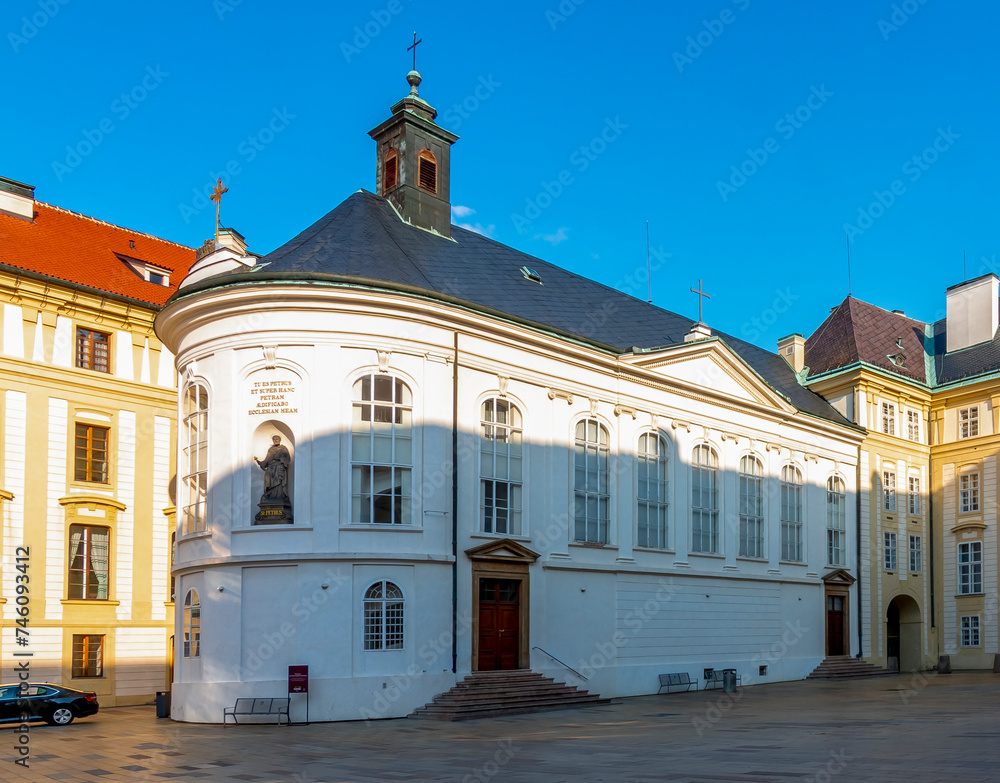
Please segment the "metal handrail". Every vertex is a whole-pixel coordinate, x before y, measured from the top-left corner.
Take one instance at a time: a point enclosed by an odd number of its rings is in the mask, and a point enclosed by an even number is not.
[[[532,649],[538,650],[546,655],[572,672],[584,681],[588,681],[588,678],[584,676],[570,666],[542,648],[535,645]]]

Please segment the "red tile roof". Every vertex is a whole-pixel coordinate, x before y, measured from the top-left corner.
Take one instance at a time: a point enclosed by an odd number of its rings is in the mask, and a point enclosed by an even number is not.
[[[924,323],[861,301],[848,296],[805,343],[805,362],[809,367],[811,376],[862,361],[893,373],[922,382],[927,382],[925,367]],[[889,355],[902,356],[902,367],[889,359]]]
[[[173,293],[196,259],[194,249],[36,201],[34,222],[0,213],[0,263],[161,307]],[[170,287],[145,281],[118,255],[170,271]]]

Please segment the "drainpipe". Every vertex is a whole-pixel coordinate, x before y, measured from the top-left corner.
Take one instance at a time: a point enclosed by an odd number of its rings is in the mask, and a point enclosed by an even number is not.
[[[454,337],[453,375],[452,446],[452,544],[453,563],[452,572],[452,672],[457,674],[457,622],[458,600],[458,558],[457,554],[458,546],[457,541],[458,527],[457,518],[458,486],[458,401],[459,378],[458,374],[459,334],[456,330]]]
[[[856,533],[857,545],[856,550],[858,629],[858,658],[863,657],[863,600],[862,596],[863,578],[861,560],[860,556],[862,543],[861,538],[861,515],[862,507],[861,480],[861,461],[862,447],[859,443],[856,473]]]
[[[934,549],[935,545],[933,507],[933,456],[929,452],[928,463],[928,523],[929,545],[929,583],[931,629],[935,629],[935,560]],[[930,431],[927,444],[930,445]],[[940,639],[938,651],[940,657]]]

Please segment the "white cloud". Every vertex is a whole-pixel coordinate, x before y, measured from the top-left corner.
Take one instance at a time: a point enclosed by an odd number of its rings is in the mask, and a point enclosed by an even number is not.
[[[475,213],[475,210],[466,206],[458,205],[453,205],[451,208],[453,218],[459,219],[467,217],[470,215]]]
[[[534,239],[541,239],[555,246],[568,239],[567,228],[565,227],[560,227],[555,234],[541,234],[535,235]]]
[[[487,237],[493,237],[496,226],[493,224],[485,226],[478,222],[474,224],[468,223],[458,223],[457,225],[460,227]]]

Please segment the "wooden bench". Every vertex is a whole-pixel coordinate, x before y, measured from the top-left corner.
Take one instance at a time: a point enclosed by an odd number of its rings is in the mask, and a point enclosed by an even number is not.
[[[698,679],[692,679],[686,671],[679,673],[659,674],[659,683],[660,687],[657,693],[661,693],[665,687],[670,694],[671,688],[678,687],[683,687],[687,692],[693,686],[697,692]]]
[[[706,683],[704,689],[707,689],[711,686],[716,685],[723,686],[724,669],[716,669],[711,671],[710,675],[706,679]],[[740,674],[736,674],[737,687],[741,686],[742,679]]]
[[[230,708],[224,708],[224,726],[227,726],[227,718],[231,715],[234,719],[234,723],[238,724],[238,716],[266,716],[273,715],[277,716],[277,724],[281,726],[281,715],[285,717],[285,725],[290,725],[288,712],[289,708],[289,698],[238,698],[234,707]]]

